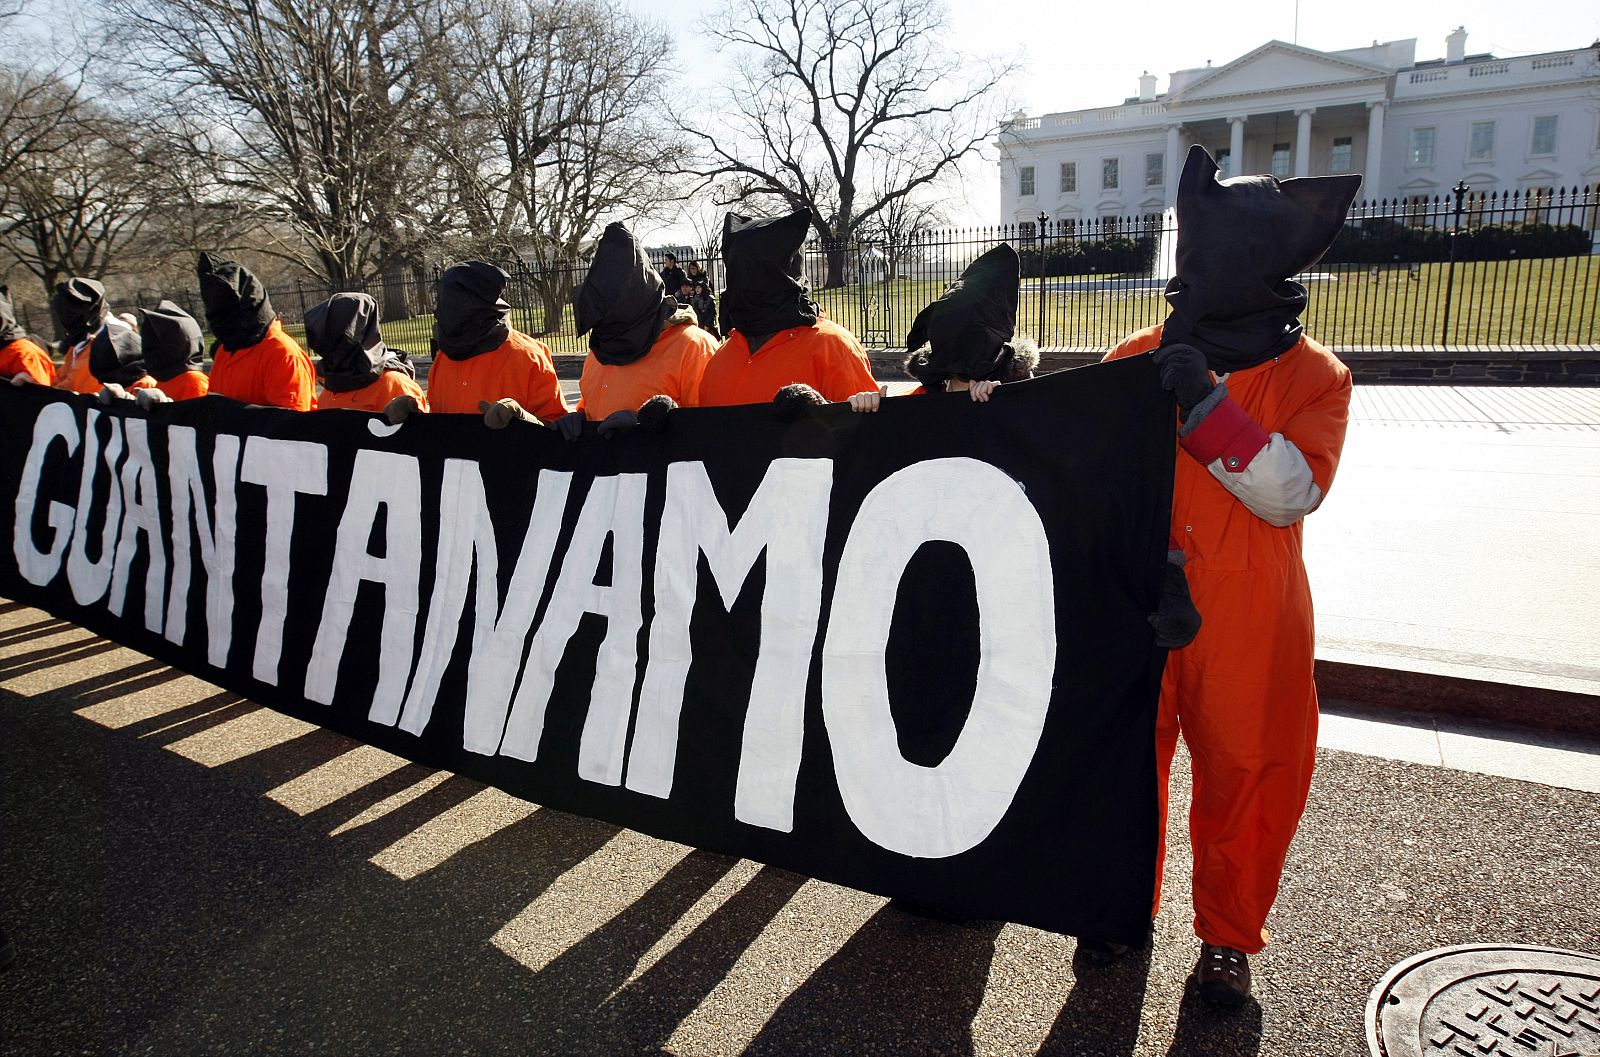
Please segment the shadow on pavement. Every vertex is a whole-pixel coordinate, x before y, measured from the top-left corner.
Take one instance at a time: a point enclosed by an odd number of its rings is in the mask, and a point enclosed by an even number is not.
[[[1105,966],[1094,965],[1080,954],[1075,954],[1073,963],[1075,982],[1047,1037],[1037,1053],[1054,1057],[1128,1057],[1135,1052],[1153,951],[1148,947]]]
[[[1261,1051],[1262,1031],[1262,1008],[1253,997],[1237,1010],[1222,1010],[1212,1007],[1198,997],[1192,988],[1186,987],[1184,993],[1172,1042],[1167,1052],[1168,1057],[1254,1057]]]

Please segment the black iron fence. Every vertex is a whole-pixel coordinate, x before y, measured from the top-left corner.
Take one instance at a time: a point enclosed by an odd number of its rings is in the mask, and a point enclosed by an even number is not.
[[[1484,195],[1459,184],[1450,195],[1359,203],[1329,254],[1299,278],[1311,293],[1305,322],[1309,333],[1336,349],[1406,351],[1479,347],[1575,346],[1600,344],[1600,189],[1548,189]],[[898,347],[918,311],[942,292],[976,256],[1005,240],[1020,250],[1023,277],[1018,329],[1047,348],[1088,351],[1109,348],[1131,332],[1160,322],[1167,312],[1162,292],[1170,272],[1175,236],[1170,213],[1069,220],[1042,216],[1035,223],[921,233],[903,240],[807,244],[803,258],[814,296],[832,317],[872,348]],[[582,260],[540,269],[516,260],[505,264],[515,327],[543,339],[557,354],[583,354],[587,346],[573,326],[569,295],[587,273]],[[435,267],[358,286],[383,304],[386,340],[417,355],[430,353]],[[307,309],[336,291],[323,282],[307,279],[269,291],[285,323],[296,330]],[[128,308],[169,297],[200,316],[198,292],[140,292]],[[722,262],[702,256],[713,291],[723,286]],[[49,333],[36,307],[24,325]]]

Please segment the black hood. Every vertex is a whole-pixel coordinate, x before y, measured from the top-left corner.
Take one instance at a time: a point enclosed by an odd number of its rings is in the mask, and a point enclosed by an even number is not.
[[[1279,180],[1265,175],[1218,180],[1218,167],[1205,149],[1195,144],[1188,153],[1176,197],[1177,235],[1175,274],[1164,292],[1172,311],[1163,325],[1163,342],[1185,342],[1202,349],[1212,370],[1224,373],[1260,365],[1294,346],[1304,333],[1299,317],[1307,302],[1306,289],[1291,279],[1317,262],[1339,234],[1362,177],[1350,175]]]
[[[147,375],[140,335],[120,319],[108,319],[105,326],[96,333],[89,347],[89,369],[94,378],[104,384],[116,384],[125,386]]]
[[[808,297],[809,287],[803,275],[801,249],[810,226],[810,212],[803,210],[779,218],[754,218],[732,213],[726,214],[723,238],[727,285],[721,300],[721,327],[725,333],[735,328],[748,337],[765,336],[787,328],[813,325],[819,317],[818,305]]]
[[[16,317],[13,303],[10,297],[8,288],[4,285],[0,285],[0,346],[25,338],[28,334]]]
[[[200,253],[197,268],[197,275],[209,327],[224,349],[236,351],[254,346],[264,340],[276,316],[264,285],[252,272],[241,264],[211,252]]]
[[[379,325],[379,306],[373,298],[363,293],[339,293],[307,310],[305,320],[307,343],[320,360],[316,369],[326,389],[335,392],[349,392],[369,386],[386,371],[399,371],[415,377],[415,370],[406,353],[390,349],[384,344]]]
[[[96,280],[75,277],[57,284],[52,300],[52,308],[63,329],[63,349],[69,348],[80,342],[100,328],[108,314],[104,286]]]
[[[202,371],[204,364],[204,334],[198,322],[171,300],[162,300],[155,309],[139,309],[139,336],[142,343],[146,371],[158,381],[168,381],[188,371]]]
[[[906,338],[907,370],[930,391],[936,391],[951,375],[972,379],[1008,380],[1015,355],[1012,345],[1020,293],[1020,258],[1014,249],[1005,242],[977,258],[939,299],[926,306],[916,317]]]
[[[497,348],[507,340],[511,329],[509,323],[511,307],[501,296],[509,277],[502,269],[482,261],[472,260],[454,265],[444,272],[437,283],[435,320],[433,343],[436,350],[451,359],[465,360]]]
[[[622,365],[638,360],[649,352],[666,322],[679,308],[677,300],[663,293],[664,284],[633,234],[621,223],[612,223],[605,229],[584,282],[573,293],[576,330],[579,335],[589,334],[589,347],[601,364]]]

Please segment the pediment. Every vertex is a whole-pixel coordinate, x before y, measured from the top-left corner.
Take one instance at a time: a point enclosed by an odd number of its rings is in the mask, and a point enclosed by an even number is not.
[[[1562,175],[1548,169],[1538,169],[1526,173],[1519,177],[1519,182],[1525,184],[1542,185],[1552,185],[1560,181]]]
[[[1297,88],[1367,82],[1376,77],[1389,77],[1393,71],[1374,65],[1355,61],[1279,41],[1272,41],[1237,59],[1198,78],[1169,99],[1168,103],[1188,104],[1211,99],[1267,93],[1279,94]]]

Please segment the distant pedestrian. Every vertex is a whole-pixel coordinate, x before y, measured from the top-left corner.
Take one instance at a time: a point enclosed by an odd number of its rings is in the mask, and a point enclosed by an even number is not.
[[[663,267],[658,271],[664,284],[665,290],[672,296],[678,296],[686,280],[686,272],[679,267],[675,255],[671,253],[665,253],[663,260]]]

